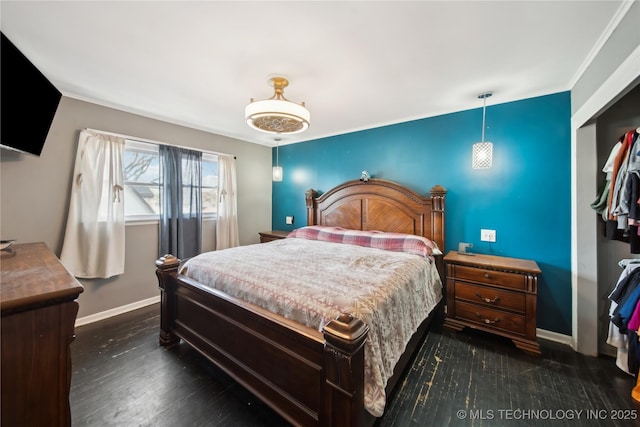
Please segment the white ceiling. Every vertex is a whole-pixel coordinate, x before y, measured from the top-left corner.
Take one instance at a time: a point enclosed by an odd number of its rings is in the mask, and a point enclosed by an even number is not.
[[[478,94],[493,91],[489,105],[569,90],[603,40],[624,1],[335,1],[285,1],[113,2],[5,1],[0,2],[1,29],[65,96],[71,97],[255,143],[273,146],[273,136],[250,129],[244,121],[244,109],[250,98],[263,99],[273,96],[267,79],[280,74],[291,81],[284,94],[290,101],[305,102],[311,113],[311,126],[305,133],[283,137],[282,145],[483,106]]]

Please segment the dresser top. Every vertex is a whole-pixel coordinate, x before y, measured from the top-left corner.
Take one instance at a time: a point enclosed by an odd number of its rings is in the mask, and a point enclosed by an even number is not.
[[[260,235],[265,236],[269,236],[280,237],[284,238],[288,236],[291,232],[292,231],[274,230],[268,230],[270,231],[265,231],[259,232]]]
[[[0,252],[0,309],[4,312],[8,310],[20,310],[39,305],[46,305],[49,301],[73,300],[84,290],[82,285],[73,277],[48,247],[43,242],[12,245],[9,250]]]
[[[523,272],[525,273],[540,274],[541,272],[536,262],[531,260],[505,257],[499,256],[479,254],[461,254],[455,251],[450,251],[444,258],[445,263],[446,262],[472,266]]]

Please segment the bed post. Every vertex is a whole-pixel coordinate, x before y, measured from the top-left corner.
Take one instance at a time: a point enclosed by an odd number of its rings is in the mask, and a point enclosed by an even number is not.
[[[369,328],[361,319],[355,318],[349,314],[343,314],[336,319],[328,323],[323,329],[325,341],[324,351],[325,367],[324,404],[321,424],[335,426],[358,426],[363,425],[365,417],[364,400],[364,344]]]
[[[444,223],[445,201],[446,189],[440,185],[436,185],[430,190],[432,203],[431,216],[431,228],[432,226],[431,234],[432,238],[439,246],[441,250],[444,250],[445,244],[445,238],[444,233],[445,227]]]
[[[436,185],[430,189],[432,206],[431,207],[431,231],[432,239],[437,243],[439,248],[444,252],[445,250],[445,196],[447,191],[442,185]],[[435,256],[437,269],[443,284],[445,280],[445,276],[443,255]]]
[[[156,274],[158,278],[159,286],[161,294],[161,312],[159,342],[161,346],[170,347],[179,342],[180,338],[175,335],[171,332],[171,327],[175,318],[175,310],[173,292],[174,288],[173,283],[176,279],[178,269],[181,261],[173,255],[168,254],[156,260]]]
[[[316,209],[315,200],[318,194],[315,190],[310,189],[305,192],[305,197],[307,212],[307,225],[317,225],[317,219],[316,215],[317,215]]]

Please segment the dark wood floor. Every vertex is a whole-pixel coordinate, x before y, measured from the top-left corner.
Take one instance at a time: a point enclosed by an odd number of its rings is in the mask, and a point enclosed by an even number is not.
[[[640,426],[640,405],[629,396],[636,380],[619,370],[612,359],[581,356],[562,344],[541,341],[542,358],[534,358],[521,353],[508,340],[471,330],[455,333],[441,331],[441,318],[437,320],[388,405],[385,414],[378,422],[378,426],[498,426],[502,425],[569,426]],[[155,305],[107,320],[76,328],[76,339],[72,345],[73,374],[70,399],[73,426],[287,426],[283,420],[230,378],[185,344],[169,351],[158,345],[159,307]]]

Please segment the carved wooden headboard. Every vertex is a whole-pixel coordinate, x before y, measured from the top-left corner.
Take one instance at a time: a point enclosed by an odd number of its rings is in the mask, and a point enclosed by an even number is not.
[[[366,182],[358,180],[349,181],[337,186],[318,197],[317,191],[311,190],[306,191],[307,225],[324,225],[363,230],[372,230],[407,233],[426,237],[436,242],[444,253],[445,205],[446,189],[438,184],[430,190],[431,197],[424,197],[405,187],[393,182],[379,179],[370,179]]]

